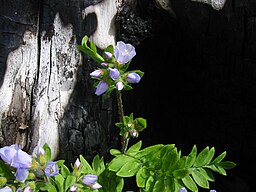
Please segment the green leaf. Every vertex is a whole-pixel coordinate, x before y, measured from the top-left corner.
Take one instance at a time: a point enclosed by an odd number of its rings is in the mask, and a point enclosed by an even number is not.
[[[187,176],[183,178],[182,179],[183,184],[184,182],[185,187],[189,189],[194,192],[198,191],[198,188],[196,184],[190,175]]]
[[[138,160],[134,159],[130,161],[123,165],[121,168],[116,174],[117,175],[121,177],[131,177],[135,175],[140,168],[141,167],[141,163]]]
[[[59,175],[54,176],[55,180],[55,182],[58,188],[58,192],[64,192],[64,187],[63,189],[64,183],[64,179],[62,175],[61,174],[57,174]]]
[[[69,169],[66,165],[62,164],[60,168],[60,171],[63,177],[65,178],[70,174],[70,170]]]
[[[208,168],[216,172],[217,172],[222,175],[226,175],[226,171],[221,167],[216,164],[217,165],[213,165],[205,166]]]
[[[118,156],[123,154],[122,153],[120,150],[114,149],[110,149],[110,154],[114,156]]]
[[[68,175],[65,180],[64,185],[64,191],[66,191],[75,183],[76,179],[76,177],[72,175]]]
[[[47,162],[51,160],[51,149],[47,143],[46,142],[43,146],[44,151],[45,149],[45,154],[46,160]]]
[[[147,180],[150,175],[149,171],[144,167],[141,167],[136,174],[136,182],[138,187],[143,188],[145,187],[146,183]]]
[[[218,166],[222,167],[224,169],[231,169],[235,167],[236,165],[237,164],[231,161],[223,161],[219,163]]]
[[[191,172],[193,173],[191,173],[194,180],[199,186],[203,188],[207,188],[208,190],[209,186],[209,183],[207,179],[206,179],[202,173],[201,173],[196,169]]]
[[[81,173],[86,173],[84,174],[93,173],[93,171],[90,165],[82,155],[79,156],[80,158],[81,165],[79,166],[83,166],[81,168]]]
[[[197,168],[197,169],[207,180],[211,181],[215,181],[214,177],[212,173],[209,169],[205,168],[207,169],[201,168]]]
[[[186,161],[186,167],[191,167],[194,163],[196,159],[197,152],[197,148],[196,145],[194,145],[189,155],[187,156]]]
[[[162,154],[161,157],[162,165],[161,169],[163,172],[167,172],[167,170],[169,170],[168,172],[170,171],[171,167],[171,165],[177,164],[176,163],[178,159],[177,150],[176,152],[175,147],[176,146],[168,144],[170,145],[165,145],[161,150]]]
[[[60,192],[58,191],[57,190],[54,185],[53,185],[50,183],[46,183],[46,184],[40,187],[40,191],[55,192]]]
[[[152,192],[164,192],[165,191],[164,178],[163,177],[159,177],[155,182]]]
[[[207,147],[203,149],[198,155],[193,166],[196,167],[200,167],[205,165],[210,162],[214,155],[215,151],[214,147],[213,149],[212,147],[210,151],[209,148],[210,147]]]
[[[97,49],[95,44],[91,41],[90,44],[91,50],[95,53],[97,53]]]
[[[217,164],[221,162],[225,157],[226,155],[226,151],[224,151],[224,152],[215,158],[211,163],[212,164]]]
[[[126,154],[133,155],[137,154],[137,153],[140,149],[142,145],[142,141],[140,141],[130,147],[126,152]]]
[[[177,183],[173,178],[167,177],[166,177],[164,181],[165,186],[165,190],[166,192],[179,191],[177,190],[181,188],[179,186],[176,190]]]
[[[142,118],[137,118],[134,120],[135,124],[135,129],[139,132],[140,132],[146,128],[147,127],[147,123],[146,119]]]
[[[174,178],[179,179],[181,179],[185,177],[191,173],[189,169],[185,168],[183,169],[178,169],[173,171],[173,174]]]
[[[147,179],[145,189],[147,191],[151,191],[149,190],[153,187],[154,181],[154,177],[151,176]]]
[[[124,155],[119,155],[121,156],[118,156],[113,159],[112,160],[109,164],[108,169],[112,171],[116,172],[120,169],[121,169],[122,166],[128,162],[134,160],[134,158]]]
[[[77,47],[79,50],[83,52],[89,56],[97,62],[100,63],[104,62],[104,60],[97,52],[95,45],[92,45],[95,43],[90,42],[90,44],[91,48],[90,49],[87,45],[88,39],[89,38],[85,35],[82,40],[82,45],[78,45]]]
[[[98,183],[102,185],[104,187],[98,191],[103,192],[118,192],[122,192],[123,186],[124,186],[124,182],[123,178],[116,176],[115,172],[110,171],[107,169],[105,169],[103,173],[100,175],[99,176]]]
[[[92,165],[93,170],[94,170],[96,175],[100,175],[105,169],[105,166],[103,158],[104,157],[100,158],[99,155],[96,155],[93,160]]]
[[[9,165],[4,162],[5,161],[0,160],[0,176],[2,176],[6,178],[12,180],[10,179],[15,179],[14,174],[12,174],[13,170],[13,168]]]
[[[104,52],[109,52],[113,54],[114,53],[114,49],[113,45],[109,45],[109,46],[106,47],[108,48],[105,48]]]

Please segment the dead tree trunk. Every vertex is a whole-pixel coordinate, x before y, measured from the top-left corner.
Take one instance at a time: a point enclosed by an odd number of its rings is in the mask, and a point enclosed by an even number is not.
[[[98,153],[104,154],[108,152],[109,147],[114,144],[117,136],[117,131],[113,125],[115,105],[112,99],[104,100],[94,94],[93,82],[89,79],[89,73],[97,66],[94,62],[79,51],[76,46],[81,43],[81,38],[86,34],[93,40],[100,49],[115,42],[115,32],[114,19],[117,9],[117,3],[111,0],[99,1],[64,0],[32,1],[23,0],[25,1],[3,1],[0,9],[1,37],[0,35],[1,54],[0,79],[1,83],[0,92],[0,109],[1,119],[0,142],[1,146],[17,143],[22,145],[28,151],[33,152],[39,146],[48,143],[52,149],[54,159],[59,156],[71,162],[80,154],[91,157]],[[104,12],[101,10],[109,10]]]

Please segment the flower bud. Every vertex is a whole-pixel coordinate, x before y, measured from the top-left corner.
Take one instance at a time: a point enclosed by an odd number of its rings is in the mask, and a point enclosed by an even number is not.
[[[77,188],[76,186],[72,185],[70,188],[70,192],[76,192]]]
[[[124,86],[123,82],[117,82],[116,85],[117,90],[120,91],[122,90]]]
[[[107,60],[108,58],[108,60],[112,58],[113,54],[109,52],[104,52],[104,54],[106,58]]]
[[[92,77],[96,77],[97,78],[101,77],[101,76],[103,72],[101,69],[97,69],[99,70],[96,70],[90,73],[91,78]]]
[[[131,73],[129,73],[127,77],[127,81],[131,83],[138,83],[139,82],[141,78],[137,73],[133,72]]]
[[[81,161],[77,158],[74,165],[75,165],[76,168],[79,168],[81,163],[79,162]]]
[[[97,87],[95,94],[99,96],[100,95],[106,92],[108,88],[109,87],[107,83],[103,81],[100,81]]]
[[[45,153],[45,152],[44,148],[40,147],[39,147],[37,151],[37,156],[44,155]]]
[[[102,186],[98,183],[97,182],[92,185],[90,187],[95,190],[100,189]]]
[[[110,68],[109,69],[110,71],[109,76],[114,80],[115,80],[119,77],[120,73],[118,70],[119,69],[113,68],[114,69]]]
[[[5,177],[0,177],[0,187],[2,187],[6,184],[7,180]]]
[[[84,176],[83,179],[83,183],[86,185],[91,185],[95,183],[98,179],[98,176],[96,175],[88,174]]]

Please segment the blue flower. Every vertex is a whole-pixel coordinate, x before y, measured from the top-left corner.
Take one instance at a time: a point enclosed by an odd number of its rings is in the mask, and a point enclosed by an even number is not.
[[[186,188],[184,187],[182,188],[177,192],[187,192]]]
[[[92,72],[90,74],[91,77],[96,77],[97,78],[101,77],[102,73],[102,70],[100,69],[96,69],[98,70],[95,70]]]
[[[0,192],[12,192],[12,189],[10,187],[6,186],[6,187],[0,189]]]
[[[14,157],[17,152],[20,148],[17,144],[14,144],[10,146],[6,146],[2,148],[0,148],[0,156],[3,161],[10,165],[11,164]]]
[[[17,181],[22,182],[24,182],[27,178],[29,173],[28,169],[24,168],[18,168],[16,171],[15,176]]]
[[[50,160],[47,164],[45,169],[44,170],[46,176],[48,177],[55,176],[59,174],[59,170],[56,162],[51,161]]]
[[[124,42],[120,41],[118,41],[116,46],[114,50],[114,55],[116,59],[116,61],[122,64],[126,64],[128,62],[136,55],[135,48],[130,44],[125,44]]]
[[[32,189],[31,191],[30,186],[28,186],[24,188],[23,192],[32,192]],[[18,188],[16,192],[21,192],[21,188],[22,187]]]
[[[122,90],[124,86],[123,82],[119,81],[121,82],[117,82],[116,85],[117,90],[120,91]]]
[[[118,69],[114,68],[115,69],[109,68],[110,71],[109,76],[114,80],[116,80],[120,75],[120,71],[119,73]]]
[[[15,174],[16,180],[20,182],[24,182],[26,179],[29,173],[28,168],[30,168],[32,162],[32,158],[31,155],[27,154],[26,152],[22,151],[18,145],[14,144],[14,145],[4,147],[0,149],[0,155],[3,160],[4,161],[9,164],[13,167],[17,169]]]
[[[137,73],[133,72],[131,73],[129,73],[127,77],[127,81],[131,83],[138,83],[141,79],[141,78]]]
[[[103,81],[100,81],[97,87],[95,94],[99,96],[100,95],[106,92],[108,88],[109,87],[107,83]]]
[[[95,190],[100,188],[102,187],[101,185],[97,183],[98,177],[97,175],[88,174],[84,176],[82,180],[85,185],[89,186],[93,189]]]
[[[12,166],[18,169],[19,168],[28,168],[30,167],[32,162],[32,158],[31,155],[28,154],[20,149],[16,152],[16,153],[14,157],[13,158],[11,165]]]
[[[37,156],[43,155],[42,156],[45,154],[45,151],[43,147],[38,147],[37,154]]]
[[[106,58],[107,60],[108,58],[108,60],[112,58],[113,54],[112,56],[112,53],[108,52],[104,52],[104,54]]]

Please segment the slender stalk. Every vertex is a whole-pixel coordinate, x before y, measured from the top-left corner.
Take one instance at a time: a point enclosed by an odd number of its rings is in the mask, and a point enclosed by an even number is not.
[[[117,91],[116,90],[117,97],[118,113],[119,117],[119,121],[122,122],[123,122],[124,112],[123,107],[122,96],[121,92]],[[124,154],[126,152],[128,145],[129,141],[129,137],[128,133],[129,135],[128,131],[123,137],[122,135],[121,142],[121,150]]]

